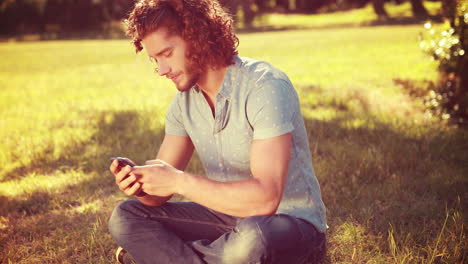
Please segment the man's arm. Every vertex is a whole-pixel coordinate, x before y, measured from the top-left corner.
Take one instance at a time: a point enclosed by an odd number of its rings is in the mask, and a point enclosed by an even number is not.
[[[166,162],[174,167],[179,170],[184,171],[189,162],[193,153],[194,149],[193,143],[189,137],[166,134],[158,152],[157,158]]]
[[[178,193],[193,201],[212,209],[227,214],[242,217],[258,215],[271,215],[275,213],[282,196],[289,166],[291,143],[291,133],[276,137],[252,141],[251,149],[251,163],[252,179],[228,182],[220,182],[192,174],[173,171],[163,165],[156,165],[137,167],[133,167],[133,173],[141,176],[140,180],[143,184],[143,190],[148,193],[162,196],[166,196]]]

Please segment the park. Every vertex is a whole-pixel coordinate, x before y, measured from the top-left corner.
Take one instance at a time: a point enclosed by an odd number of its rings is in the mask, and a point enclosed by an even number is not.
[[[252,27],[238,27],[239,55],[267,61],[287,74],[298,92],[308,136],[313,163],[327,210],[328,225],[326,263],[464,263],[468,261],[467,231],[468,191],[468,132],[464,126],[427,108],[425,97],[439,82],[438,62],[422,50],[420,44],[429,24],[437,31],[443,27],[443,22],[399,20],[387,23],[378,20],[371,5],[359,8],[320,14],[266,14],[255,19]],[[170,81],[155,74],[153,66],[144,53],[136,54],[128,38],[95,38],[22,41],[8,37],[0,46],[0,263],[113,263],[113,255],[117,246],[108,232],[107,223],[113,208],[127,197],[119,191],[109,170],[110,156],[130,156],[137,163],[154,158],[164,136],[164,116],[176,91]],[[410,4],[386,3],[386,9],[390,17],[410,17]],[[203,174],[204,170],[195,154],[186,171]],[[429,13],[436,15],[440,8],[440,2],[423,1]]]

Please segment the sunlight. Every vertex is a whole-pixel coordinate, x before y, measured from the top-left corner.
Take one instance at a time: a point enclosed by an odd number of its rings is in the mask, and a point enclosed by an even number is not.
[[[0,231],[2,231],[2,230],[7,228],[8,226],[8,219],[6,217],[0,216]]]
[[[83,204],[77,207],[71,209],[74,211],[80,213],[95,213],[100,211],[101,209],[102,211],[103,204],[102,200],[96,200],[91,202]]]
[[[50,174],[42,175],[33,172],[19,179],[6,182],[0,182],[0,194],[11,197],[29,194],[39,191],[54,192],[58,192],[68,186],[80,184],[82,182],[90,179],[94,177],[92,174],[87,174],[81,171],[71,170],[66,172],[56,171]]]
[[[304,117],[310,119],[315,119],[323,121],[328,121],[332,120],[336,118],[338,113],[336,109],[328,107],[321,107],[313,108],[303,107],[301,110]]]

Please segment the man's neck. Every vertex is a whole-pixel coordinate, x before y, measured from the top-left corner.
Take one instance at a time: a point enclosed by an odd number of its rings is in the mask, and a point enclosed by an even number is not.
[[[212,100],[214,101],[215,96],[216,96],[220,89],[222,85],[227,68],[228,67],[223,67],[215,70],[211,69],[210,69],[206,71],[206,73],[201,76],[197,83],[198,87]]]

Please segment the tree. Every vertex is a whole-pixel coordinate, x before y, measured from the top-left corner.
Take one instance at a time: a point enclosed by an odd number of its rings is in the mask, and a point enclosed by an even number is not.
[[[305,13],[314,13],[318,11],[318,9],[326,5],[332,3],[328,0],[296,0],[296,10],[298,10]]]
[[[427,18],[429,14],[428,13],[422,2],[422,0],[410,0],[411,3],[413,16],[417,18]]]
[[[4,0],[0,2],[0,34],[6,34],[8,35],[21,33],[20,34],[36,33],[40,32],[41,28],[41,16],[38,3],[34,1],[20,0]]]
[[[275,1],[274,5],[277,7],[279,7],[285,11],[289,11],[290,9],[289,0],[275,0],[274,3]]]
[[[237,10],[242,9],[243,20],[242,21],[247,28],[251,27],[253,23],[255,16],[258,13],[253,10],[254,0],[219,0],[221,5],[227,9],[229,13],[233,15],[234,19],[237,23]]]
[[[425,52],[432,56],[439,63],[440,81],[439,85],[427,95],[426,104],[437,115],[447,118],[451,117],[456,119],[458,122],[467,124],[468,120],[468,18],[468,3],[464,0],[456,0],[454,1],[444,0],[444,12],[451,25],[438,35],[429,22],[425,25],[428,30],[428,37],[421,42],[421,46]]]
[[[389,18],[389,16],[384,7],[385,0],[372,0],[372,4],[374,11],[378,17],[379,20],[385,20]]]

